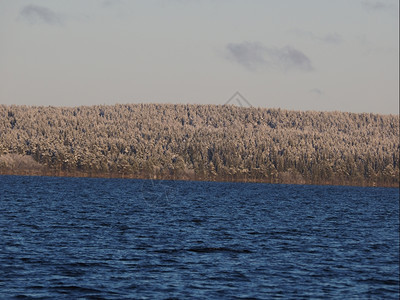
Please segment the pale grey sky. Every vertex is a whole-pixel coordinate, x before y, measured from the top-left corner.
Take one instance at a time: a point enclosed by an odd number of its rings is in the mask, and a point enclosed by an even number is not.
[[[0,0],[0,104],[50,105],[61,106],[126,103],[180,103],[223,104],[237,91],[244,95],[254,106],[300,110],[346,111],[397,114],[399,109],[399,0],[182,0]]]

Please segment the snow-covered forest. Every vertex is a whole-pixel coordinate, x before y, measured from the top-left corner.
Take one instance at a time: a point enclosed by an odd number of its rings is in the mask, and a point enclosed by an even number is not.
[[[111,106],[106,105],[70,108],[62,107],[37,107],[0,105],[0,174],[21,174],[87,176],[102,176],[140,178],[244,181],[253,181],[277,183],[297,183],[399,186],[399,117],[395,115],[362,114],[338,112],[306,112],[259,108],[244,108],[228,105],[119,104]]]

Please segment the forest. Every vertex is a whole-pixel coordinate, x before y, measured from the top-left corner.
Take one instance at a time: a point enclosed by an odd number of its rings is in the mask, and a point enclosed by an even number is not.
[[[278,109],[237,107],[232,105],[157,104],[118,104],[74,107],[53,107],[0,105],[0,174],[109,177],[192,180],[261,182],[272,183],[322,184],[399,187],[399,116],[364,113],[293,111]]]

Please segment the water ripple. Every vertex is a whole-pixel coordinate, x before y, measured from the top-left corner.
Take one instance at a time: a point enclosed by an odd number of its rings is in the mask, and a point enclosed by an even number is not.
[[[325,298],[347,299],[360,298],[398,299],[399,295],[399,193],[397,189],[276,185],[257,184],[100,179],[0,176],[0,298],[29,299],[179,299],[183,298],[206,299]]]

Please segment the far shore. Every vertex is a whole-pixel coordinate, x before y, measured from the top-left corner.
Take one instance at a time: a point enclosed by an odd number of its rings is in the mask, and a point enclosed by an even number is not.
[[[0,130],[1,134],[0,153],[0,174],[147,179],[236,182],[255,182],[277,184],[290,184],[399,187],[399,144],[398,140],[399,124],[395,116],[333,112],[306,112],[264,108],[243,108],[226,105],[197,105],[159,104],[153,103],[65,108],[43,107],[0,106]]]

